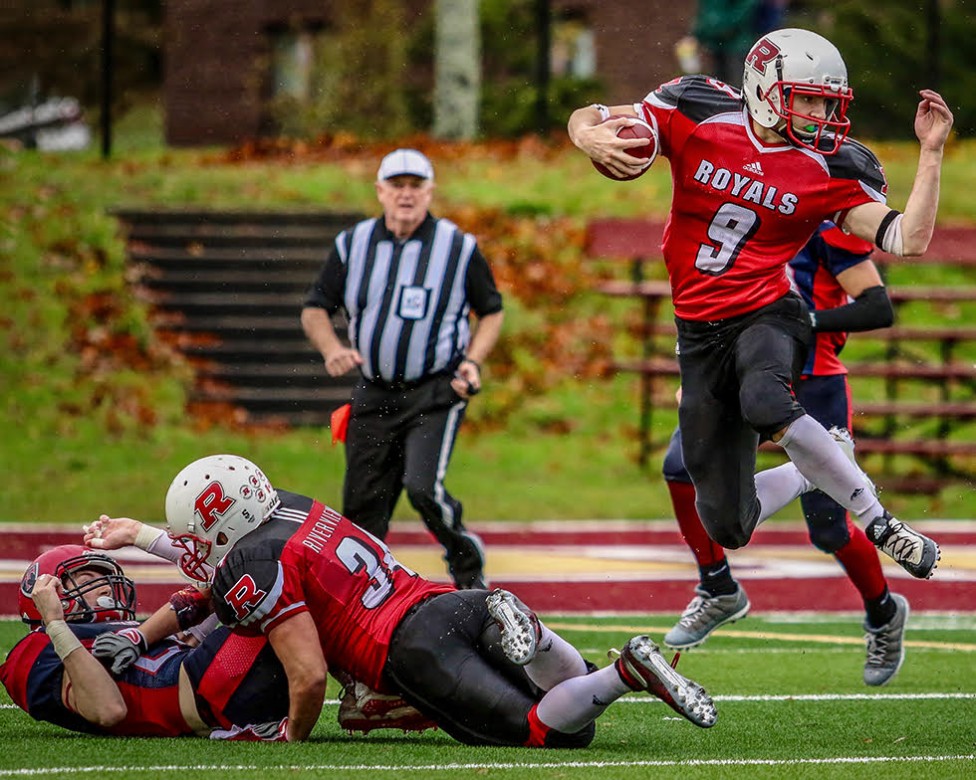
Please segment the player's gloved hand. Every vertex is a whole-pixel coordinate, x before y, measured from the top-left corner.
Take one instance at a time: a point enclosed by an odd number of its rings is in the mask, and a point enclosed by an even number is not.
[[[259,741],[272,742],[287,742],[287,730],[288,718],[284,717],[280,722],[269,722],[257,724],[250,724],[244,727],[232,726],[230,730],[214,729],[210,734],[210,739],[229,741],[240,741],[255,742]]]
[[[119,675],[139,658],[148,648],[146,638],[138,628],[132,627],[113,633],[105,633],[96,638],[92,646],[92,655],[108,666],[113,674]]]

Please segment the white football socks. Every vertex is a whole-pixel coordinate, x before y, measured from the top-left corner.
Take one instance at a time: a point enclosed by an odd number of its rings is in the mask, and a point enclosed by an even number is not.
[[[574,733],[583,728],[602,714],[611,703],[632,690],[621,678],[613,663],[590,674],[586,674],[565,680],[546,693],[537,706],[537,715],[543,723],[553,729],[566,733]]]
[[[883,513],[883,508],[870,488],[865,477],[859,468],[849,460],[840,446],[821,424],[807,414],[792,423],[778,443],[785,451],[798,470],[814,485],[857,516],[871,519]]]

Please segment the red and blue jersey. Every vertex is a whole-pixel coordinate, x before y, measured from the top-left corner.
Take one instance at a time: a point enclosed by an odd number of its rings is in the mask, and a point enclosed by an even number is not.
[[[789,264],[789,271],[796,289],[811,310],[826,310],[847,304],[850,298],[836,278],[841,273],[869,259],[873,248],[871,244],[856,237],[844,233],[831,222],[823,222],[813,236]],[[815,334],[815,342],[801,373],[805,376],[847,375],[847,369],[838,357],[846,342],[848,334],[844,332],[822,332]]]
[[[0,670],[0,678],[14,703],[37,720],[46,721],[73,731],[124,736],[176,736],[192,734],[193,730],[182,716],[179,704],[179,669],[189,650],[185,645],[172,640],[165,640],[154,645],[116,680],[128,711],[122,722],[112,728],[101,728],[89,722],[65,703],[63,696],[64,663],[56,654],[46,633],[42,628],[31,632],[12,649]],[[103,633],[134,625],[130,623],[107,622],[91,624],[68,624],[86,649],[90,648],[96,637]]]
[[[114,727],[104,729],[91,723],[69,707],[63,699],[64,666],[43,629],[32,631],[11,650],[0,670],[0,678],[14,703],[33,717],[74,731],[109,735],[170,737],[194,734],[180,707],[180,671],[185,670],[199,715],[206,725],[225,728],[281,719],[288,714],[288,690],[286,674],[266,638],[240,636],[222,626],[208,635],[200,646],[193,648],[169,638],[157,643],[115,679],[127,709],[126,717]],[[68,624],[87,649],[98,635],[136,624],[110,622],[93,624]]]

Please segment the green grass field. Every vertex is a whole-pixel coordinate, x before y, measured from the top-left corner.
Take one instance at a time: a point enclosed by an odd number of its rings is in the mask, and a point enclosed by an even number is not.
[[[34,722],[3,697],[0,706],[0,777],[38,777],[184,778],[188,772],[216,772],[219,777],[270,780],[295,776],[340,779],[404,776],[422,778],[618,778],[679,777],[685,780],[724,778],[812,778],[959,779],[976,777],[976,620],[974,616],[919,614],[911,618],[907,636],[908,656],[899,676],[885,689],[867,689],[861,682],[863,651],[858,618],[851,616],[771,616],[749,619],[721,631],[702,648],[683,654],[678,669],[705,685],[716,700],[720,719],[712,730],[699,730],[650,697],[633,695],[614,704],[600,720],[592,747],[574,752],[464,747],[437,730],[412,735],[389,731],[347,737],[336,724],[335,686],[311,741],[301,745],[216,743],[190,738],[175,740],[92,738]],[[598,665],[608,664],[606,651],[638,632],[660,637],[676,616],[657,615],[599,618],[551,616],[548,621]],[[0,622],[0,647],[5,652],[23,633],[22,623]]]

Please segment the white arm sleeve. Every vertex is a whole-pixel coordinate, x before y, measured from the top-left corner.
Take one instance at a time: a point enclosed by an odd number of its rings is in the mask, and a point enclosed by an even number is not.
[[[143,525],[138,532],[135,542],[136,546],[160,558],[174,563],[179,560],[183,552],[181,548],[175,547],[166,532],[148,525]]]
[[[903,214],[897,214],[888,224],[879,244],[881,249],[897,256],[904,256],[904,246],[901,226],[903,218]]]

